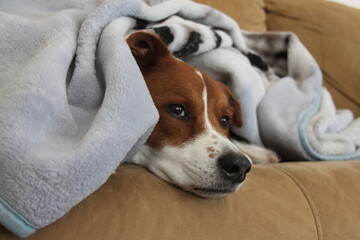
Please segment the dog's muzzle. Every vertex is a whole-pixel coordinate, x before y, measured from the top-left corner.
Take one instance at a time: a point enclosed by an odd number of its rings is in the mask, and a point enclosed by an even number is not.
[[[251,169],[252,164],[250,160],[244,155],[238,153],[232,152],[228,152],[218,158],[219,169],[222,174],[222,182],[217,184],[213,184],[209,186],[194,187],[190,189],[190,191],[200,196],[205,197],[216,197],[231,193],[236,191],[240,185],[245,179],[247,174]]]

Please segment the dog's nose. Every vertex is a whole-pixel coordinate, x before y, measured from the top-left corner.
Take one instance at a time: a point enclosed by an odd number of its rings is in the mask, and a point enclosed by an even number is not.
[[[225,174],[232,182],[237,183],[244,181],[246,174],[250,171],[251,167],[251,163],[247,157],[243,155],[237,154],[233,152],[231,152],[224,155],[219,158],[220,164]]]

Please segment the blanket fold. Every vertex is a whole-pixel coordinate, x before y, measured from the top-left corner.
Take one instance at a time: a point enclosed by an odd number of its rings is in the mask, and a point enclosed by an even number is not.
[[[167,43],[171,52],[178,57],[209,73],[212,77],[229,85],[242,105],[244,120],[243,128],[232,128],[233,132],[255,144],[271,148],[279,153],[284,159],[311,160],[360,159],[360,121],[354,119],[349,111],[337,111],[329,93],[321,87],[322,79],[321,71],[315,61],[293,33],[254,33],[241,31],[234,20],[215,9],[186,0],[70,0],[5,1],[0,0],[0,131],[0,223],[19,236],[25,237],[60,218],[75,205],[102,185],[119,164],[130,158],[141,148],[158,120],[158,115],[139,69],[124,39],[133,31],[148,31],[158,35]]]

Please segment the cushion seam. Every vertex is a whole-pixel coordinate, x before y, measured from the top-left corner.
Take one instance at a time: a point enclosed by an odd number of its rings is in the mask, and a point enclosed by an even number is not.
[[[309,196],[305,190],[304,186],[299,182],[296,179],[293,175],[283,168],[282,167],[273,165],[272,167],[285,175],[296,185],[301,192],[305,199],[308,205],[310,210],[313,217],[317,235],[317,239],[319,240],[323,240],[323,237],[321,224],[317,213],[316,208],[313,203],[310,196]]]

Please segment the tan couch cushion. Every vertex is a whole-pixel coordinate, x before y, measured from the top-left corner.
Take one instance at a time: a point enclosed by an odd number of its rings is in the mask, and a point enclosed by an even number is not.
[[[264,8],[264,0],[235,0],[231,1],[227,0],[194,0],[194,1],[208,5],[220,10],[230,16],[237,21],[241,28],[245,30],[258,31],[266,31],[266,18]]]
[[[325,81],[324,85],[328,87],[334,98],[338,108],[350,108],[356,116],[360,116],[360,14],[360,10],[335,3],[322,0],[266,0],[267,24],[269,30],[280,31],[292,31],[298,34],[300,38],[316,59],[320,65],[323,71]]]
[[[318,239],[330,240],[351,239],[360,239],[360,203],[360,188],[359,184],[360,176],[360,161],[344,161],[342,162],[329,162],[286,164],[279,164],[274,167],[282,171],[290,177],[302,192],[308,203],[313,214],[318,233]]]
[[[318,239],[334,240],[345,239],[360,239],[358,228],[360,224],[360,183],[360,161],[351,162],[289,163],[254,167],[243,187],[236,193],[222,198],[204,199],[183,191],[161,180],[141,167],[133,165],[124,165],[98,190],[74,208],[61,219],[31,236],[28,240],[96,240],[100,239],[113,240],[137,240],[141,239],[154,240],[164,239],[181,240],[187,239],[198,240],[264,239],[268,240],[291,239],[307,240]],[[0,239],[12,240],[17,239],[0,226]]]

